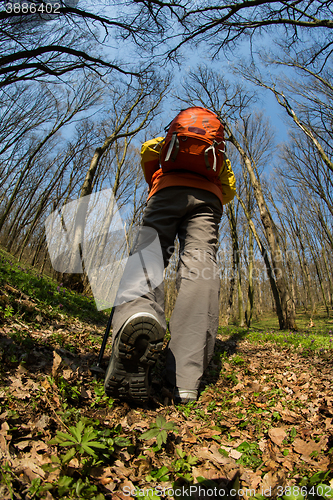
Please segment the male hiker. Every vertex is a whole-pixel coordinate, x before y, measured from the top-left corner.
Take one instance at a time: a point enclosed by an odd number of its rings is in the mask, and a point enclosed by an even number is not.
[[[158,233],[165,268],[174,250],[174,241],[177,235],[180,245],[178,271],[179,283],[178,294],[169,325],[171,337],[167,350],[166,367],[167,380],[174,388],[174,399],[178,404],[197,400],[200,380],[213,354],[218,325],[220,279],[216,259],[218,244],[218,228],[222,213],[222,205],[230,201],[235,195],[235,180],[229,161],[225,155],[224,127],[214,112],[199,107],[192,107],[179,113],[169,126],[166,138],[156,138],[144,144],[141,151],[145,178],[149,186],[149,194],[141,229],[131,253],[139,252],[148,246],[147,227]],[[149,395],[149,372],[163,347],[163,340],[166,330],[166,322],[164,314],[164,287],[163,283],[141,296],[117,306],[113,319],[113,348],[105,379],[105,390],[110,396],[139,402],[147,400]]]

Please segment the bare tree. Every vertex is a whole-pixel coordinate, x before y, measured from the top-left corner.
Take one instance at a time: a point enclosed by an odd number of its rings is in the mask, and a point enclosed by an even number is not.
[[[229,222],[231,234],[232,241],[233,261],[233,266],[234,270],[237,274],[237,284],[238,306],[238,322],[239,326],[244,327],[243,301],[242,284],[241,261],[241,255],[238,235],[236,213],[235,211],[234,200],[227,205],[227,215]],[[233,297],[233,292],[234,286],[230,287],[229,308],[231,308],[232,301]],[[231,279],[236,282],[235,275]]]
[[[122,22],[128,25],[137,26],[141,31],[142,40],[141,45],[148,44],[155,46],[166,40],[170,43],[168,48],[163,45],[164,52],[171,58],[175,57],[182,47],[192,44],[197,45],[201,43],[210,48],[213,56],[223,52],[234,51],[238,44],[248,39],[251,44],[261,36],[268,36],[271,44],[275,36],[277,45],[283,37],[288,47],[296,46],[298,51],[302,50],[307,64],[313,63],[320,59],[326,61],[331,53],[333,40],[332,31],[333,26],[331,2],[310,0],[299,0],[295,2],[281,2],[277,0],[257,0],[217,3],[211,0],[201,4],[185,0],[180,0],[176,2],[169,0],[135,0],[136,10],[130,2],[130,8],[122,15]],[[142,23],[150,28],[142,33]],[[113,1],[116,6],[118,1]]]
[[[114,117],[111,123],[107,128],[103,144],[96,148],[86,173],[85,178],[80,193],[80,200],[78,210],[80,213],[80,221],[75,226],[75,232],[73,237],[72,248],[79,249],[80,260],[83,264],[81,246],[84,236],[84,225],[88,207],[85,202],[84,198],[92,193],[96,174],[100,161],[109,149],[115,144],[117,140],[133,137],[149,125],[156,115],[158,108],[169,86],[168,79],[161,83],[154,80],[152,81],[143,80],[137,88],[121,88],[114,92],[112,109]],[[70,268],[76,267],[76,260],[79,255],[73,252],[71,260],[69,263]],[[113,189],[119,190],[119,178],[116,177]]]
[[[132,36],[134,40],[139,36],[141,28],[123,24],[119,20],[117,14],[113,16],[114,10],[110,8],[104,16],[73,6],[79,2],[62,1],[56,2],[51,1],[47,2],[31,0],[25,2],[6,2],[5,9],[0,12],[0,88],[21,81],[30,81],[43,80],[64,82],[63,78],[65,74],[67,83],[72,72],[84,71],[86,75],[92,74],[104,77],[113,72],[136,77],[145,72],[146,67],[136,71],[129,57],[126,62],[120,62],[110,55],[114,51],[104,50],[111,38],[120,30],[124,36]],[[98,27],[104,31],[104,36],[98,32]]]
[[[90,106],[96,104],[101,94],[100,90],[95,83],[84,82],[77,88],[75,93],[68,92],[66,102],[60,103],[56,98],[54,101],[54,112],[53,125],[50,129],[43,137],[33,141],[28,151],[26,160],[13,175],[12,179],[13,187],[9,187],[11,193],[4,210],[0,218],[0,232],[7,217],[11,210],[17,196],[23,185],[25,179],[32,169],[34,165],[35,160],[45,149],[48,143],[65,125],[69,124],[78,113],[84,111]]]

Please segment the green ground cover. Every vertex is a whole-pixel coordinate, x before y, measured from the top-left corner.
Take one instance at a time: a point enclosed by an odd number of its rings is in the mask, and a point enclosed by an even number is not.
[[[333,472],[332,320],[319,309],[310,328],[309,318],[304,311],[298,311],[298,331],[279,331],[275,317],[266,316],[249,329],[231,325],[219,329],[214,356],[203,378],[199,401],[183,406],[174,404],[171,394],[163,381],[164,352],[153,373],[151,401],[140,407],[113,400],[105,395],[102,379],[96,379],[90,369],[98,354],[107,319],[107,312],[97,312],[92,299],[71,291],[24,265],[5,252],[0,253],[0,456],[1,464],[0,499],[111,499],[140,498],[151,499],[175,497],[180,498],[256,498],[313,499],[332,498]],[[111,349],[108,345],[103,364],[105,368]]]

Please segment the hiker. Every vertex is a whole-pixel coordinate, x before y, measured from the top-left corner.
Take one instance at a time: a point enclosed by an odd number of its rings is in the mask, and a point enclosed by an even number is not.
[[[157,232],[162,251],[164,269],[168,264],[174,250],[174,242],[177,235],[180,243],[178,270],[178,294],[169,325],[171,337],[167,348],[166,365],[166,380],[174,389],[174,401],[179,404],[197,400],[200,380],[213,354],[218,325],[220,279],[216,258],[218,243],[218,228],[222,213],[222,205],[230,201],[235,195],[235,179],[225,152],[224,127],[214,112],[198,107],[192,107],[179,113],[169,126],[166,138],[160,137],[144,143],[141,152],[145,178],[149,186],[149,193],[141,228],[131,253],[139,252],[147,248],[149,237],[144,230],[148,228]],[[156,361],[163,347],[163,341],[167,327],[164,312],[164,287],[163,283],[139,297],[116,306],[113,322],[113,348],[105,379],[106,394],[117,398],[144,402],[149,396],[149,371]]]

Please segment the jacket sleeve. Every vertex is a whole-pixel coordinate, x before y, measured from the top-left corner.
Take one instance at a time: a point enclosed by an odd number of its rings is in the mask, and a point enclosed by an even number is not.
[[[141,165],[145,178],[145,179],[151,189],[152,177],[155,171],[159,169],[159,159],[160,151],[164,141],[164,137],[159,137],[149,140],[142,144],[141,151]]]
[[[219,176],[219,179],[221,183],[222,187],[223,201],[223,205],[229,203],[234,197],[236,193],[236,180],[233,172],[231,167],[231,163],[229,159],[225,158],[221,172]]]

